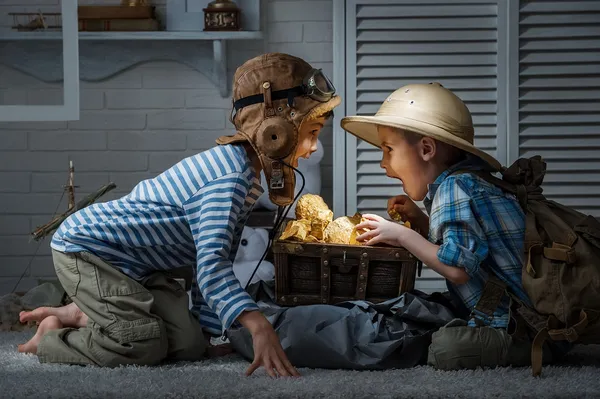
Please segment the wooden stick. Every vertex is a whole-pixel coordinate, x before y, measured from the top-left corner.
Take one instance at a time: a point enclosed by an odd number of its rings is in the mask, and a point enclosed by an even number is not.
[[[56,217],[48,223],[39,227],[31,233],[35,241],[39,241],[41,239],[54,232],[67,217],[81,209],[85,208],[95,202],[99,198],[116,187],[117,186],[112,182],[102,187],[94,193],[87,196],[66,212]]]

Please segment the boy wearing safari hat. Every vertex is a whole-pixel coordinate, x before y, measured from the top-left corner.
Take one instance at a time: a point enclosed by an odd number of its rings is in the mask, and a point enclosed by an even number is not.
[[[517,200],[469,171],[499,171],[502,167],[498,161],[473,145],[474,132],[471,115],[467,107],[458,97],[438,83],[408,85],[393,92],[384,102],[375,116],[352,116],[344,118],[341,123],[344,129],[383,151],[381,166],[388,176],[401,181],[406,194],[391,198],[388,202],[388,212],[394,211],[421,231],[422,236],[415,231],[376,215],[363,215],[367,220],[356,227],[370,229],[357,238],[369,244],[384,243],[404,247],[447,280],[448,291],[471,311],[467,321],[454,320],[434,334],[429,350],[428,363],[440,369],[454,369],[504,365],[525,365],[530,361],[529,340],[518,340],[509,333],[510,301],[505,292],[492,317],[478,311],[477,306],[490,273],[501,279],[512,293],[526,303],[531,303],[523,288],[521,276],[523,256],[525,217]],[[413,201],[423,201],[429,216],[425,215]]]
[[[272,53],[253,58],[237,69],[234,77],[232,121],[237,131],[236,135],[218,138],[216,147],[182,160],[155,178],[140,182],[128,195],[116,200],[92,205],[75,213],[65,220],[53,237],[51,244],[55,269],[60,282],[73,303],[59,308],[40,308],[21,314],[21,322],[36,321],[40,323],[36,335],[27,343],[19,346],[19,351],[37,354],[41,362],[100,365],[112,367],[126,364],[153,365],[166,360],[198,360],[204,357],[207,347],[204,334],[219,336],[235,323],[240,323],[252,333],[255,360],[248,369],[247,375],[263,365],[269,375],[299,375],[284,353],[274,329],[236,278],[232,267],[244,225],[263,189],[260,183],[261,170],[265,173],[271,201],[280,206],[291,204],[294,198],[295,172],[299,157],[309,157],[317,148],[317,139],[325,120],[341,101],[327,77],[301,59],[286,54]],[[187,292],[168,273],[183,267],[193,269],[192,290],[193,310],[189,312]]]

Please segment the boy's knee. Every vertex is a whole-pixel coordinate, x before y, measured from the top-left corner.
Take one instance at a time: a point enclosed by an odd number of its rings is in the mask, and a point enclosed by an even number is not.
[[[469,327],[465,325],[459,326],[454,325],[443,327],[432,335],[432,342],[428,351],[428,364],[438,369],[443,370],[474,369],[480,367],[493,367],[505,365],[510,344],[510,338],[504,330],[486,327],[482,328]]]

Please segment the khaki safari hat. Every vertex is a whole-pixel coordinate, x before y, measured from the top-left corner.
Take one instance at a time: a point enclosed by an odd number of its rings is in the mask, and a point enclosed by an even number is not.
[[[378,137],[377,126],[385,126],[402,129],[433,138],[465,151],[482,159],[497,171],[503,170],[501,163],[485,152],[474,146],[474,130],[470,111],[460,98],[437,82],[426,84],[410,84],[396,90],[386,99],[374,116],[350,116],[342,119],[341,125],[344,130],[373,145],[379,147],[381,143]]]
[[[328,113],[341,103],[341,98],[335,94],[335,87],[320,69],[313,68],[309,63],[297,57],[281,53],[267,53],[249,60],[236,70],[233,81],[232,110],[231,120],[237,131],[234,135],[218,137],[217,141],[219,145],[246,142],[251,145],[259,157],[267,182],[270,200],[277,205],[284,206],[293,202],[295,193],[295,173],[291,166],[298,144],[298,133],[303,123]]]

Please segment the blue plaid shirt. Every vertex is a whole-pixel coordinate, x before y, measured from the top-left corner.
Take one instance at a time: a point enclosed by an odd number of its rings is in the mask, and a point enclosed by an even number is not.
[[[523,288],[521,274],[524,257],[524,244],[525,216],[517,200],[511,195],[479,178],[474,174],[466,173],[449,176],[457,170],[485,170],[485,164],[477,158],[469,157],[444,171],[428,188],[428,193],[424,201],[425,206],[430,216],[429,240],[440,247],[437,254],[438,259],[445,265],[464,268],[470,278],[467,283],[459,285],[447,281],[449,292],[457,296],[471,312],[480,298],[489,272],[493,271],[495,275],[506,283],[509,290],[526,303],[531,303]],[[485,324],[498,328],[507,328],[509,320],[509,299],[506,295],[495,312],[491,324],[482,318]],[[472,318],[468,325],[476,326]]]

